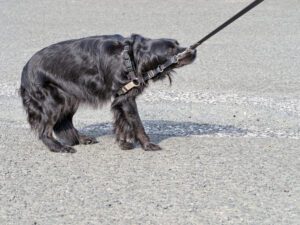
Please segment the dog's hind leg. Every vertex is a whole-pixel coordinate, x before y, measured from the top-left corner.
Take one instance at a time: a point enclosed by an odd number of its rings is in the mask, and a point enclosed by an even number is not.
[[[92,144],[97,143],[97,141],[94,137],[90,137],[85,135],[80,134],[77,130],[73,125],[72,119],[75,112],[64,115],[60,118],[56,123],[54,127],[54,132],[59,141],[66,145],[73,146],[79,144]]]
[[[54,132],[56,137],[57,137],[58,141],[65,145],[72,146],[79,144],[79,135],[77,131],[74,127],[72,121],[73,114],[68,114],[66,115],[64,115],[60,118],[58,120],[54,126],[53,129]]]
[[[53,130],[54,129],[50,126],[46,126],[44,131],[39,137],[42,141],[50,150],[50,151],[54,152],[69,153],[75,153],[76,151],[75,149],[69,146],[66,146],[62,144],[53,138],[52,134]]]
[[[23,101],[23,105],[27,113],[29,123],[32,129],[36,131],[40,140],[48,147],[50,151],[55,152],[64,152],[73,153],[77,151],[71,147],[65,146],[53,138],[53,128],[56,122],[59,117],[61,110],[61,105],[57,104],[56,107],[49,107],[53,104],[54,100],[50,94],[49,90],[43,89],[36,87],[26,88],[21,85],[20,92]]]
[[[61,143],[58,141],[53,137],[53,133],[55,125],[55,121],[57,120],[59,114],[56,114],[52,110],[52,114],[46,114],[42,115],[42,119],[39,124],[38,128],[39,136],[40,140],[53,152],[71,153],[75,153],[77,151],[71,147],[66,143]],[[59,109],[57,112],[58,113]]]

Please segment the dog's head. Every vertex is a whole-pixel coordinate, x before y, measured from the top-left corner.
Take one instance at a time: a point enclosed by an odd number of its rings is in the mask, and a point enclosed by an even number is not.
[[[183,52],[186,48],[180,46],[176,40],[172,39],[151,39],[145,38],[139,35],[132,35],[133,45],[133,53],[134,59],[137,69],[138,74],[142,74],[150,70],[155,69],[159,65],[165,63],[169,59],[179,53]],[[191,63],[195,60],[196,56],[196,50],[189,53],[185,58],[181,59],[178,63],[173,65],[154,79],[155,80],[162,79],[166,77],[170,79],[170,75],[174,69],[187,65]]]

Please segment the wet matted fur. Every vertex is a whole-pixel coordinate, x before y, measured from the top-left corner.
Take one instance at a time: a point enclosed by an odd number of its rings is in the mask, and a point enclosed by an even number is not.
[[[113,99],[111,107],[114,117],[114,130],[118,144],[123,149],[132,149],[137,140],[145,150],[160,150],[159,146],[150,142],[138,113],[136,102],[136,97],[142,93],[148,82],[141,84],[138,88],[134,88],[124,95],[120,96],[116,94],[120,88],[130,81],[122,54],[125,44],[130,46],[129,54],[136,69],[136,76],[141,82],[143,73],[154,68],[163,63],[169,58],[186,49],[180,47],[177,41],[172,39],[149,39],[137,34],[126,38],[120,35],[107,35],[105,36],[96,36],[56,43],[37,52],[24,67],[22,73],[20,92],[25,110],[28,116],[28,121],[32,129],[36,131],[43,143],[53,152],[75,152],[75,148],[69,147],[78,144],[91,144],[97,142],[95,138],[80,134],[73,126],[72,119],[81,102],[96,106],[100,105]],[[162,79],[170,76],[173,69],[190,63],[196,58],[196,52],[194,52],[174,66],[159,75],[154,80]],[[53,137],[53,132],[57,138]]]

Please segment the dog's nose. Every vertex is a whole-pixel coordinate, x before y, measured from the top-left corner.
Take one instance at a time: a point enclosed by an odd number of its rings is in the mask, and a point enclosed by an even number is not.
[[[198,50],[194,49],[191,51],[191,54],[196,55],[197,51]]]
[[[196,57],[197,50],[195,49],[189,49],[188,55],[194,57]]]

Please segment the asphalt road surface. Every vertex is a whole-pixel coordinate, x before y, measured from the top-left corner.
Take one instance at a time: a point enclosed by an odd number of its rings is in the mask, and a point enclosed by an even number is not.
[[[167,81],[153,84],[138,101],[139,110],[147,131],[155,143],[159,143],[163,150],[158,152],[145,152],[138,146],[133,151],[123,151],[118,148],[112,135],[111,114],[108,105],[96,110],[83,105],[76,116],[75,123],[82,133],[96,136],[100,143],[89,146],[76,146],[77,154],[57,154],[49,152],[30,130],[16,90],[20,83],[20,71],[32,54],[43,47],[59,41],[94,35],[119,33],[126,36],[136,32],[149,37],[173,37],[186,46],[199,39],[248,4],[251,0],[136,1],[93,0],[81,1],[0,0],[0,212],[0,224],[44,225],[85,224],[271,224],[300,224],[300,162],[299,158],[300,142],[300,0],[280,0],[266,1],[204,44],[198,51],[198,57],[194,64],[178,70],[171,88]]]

